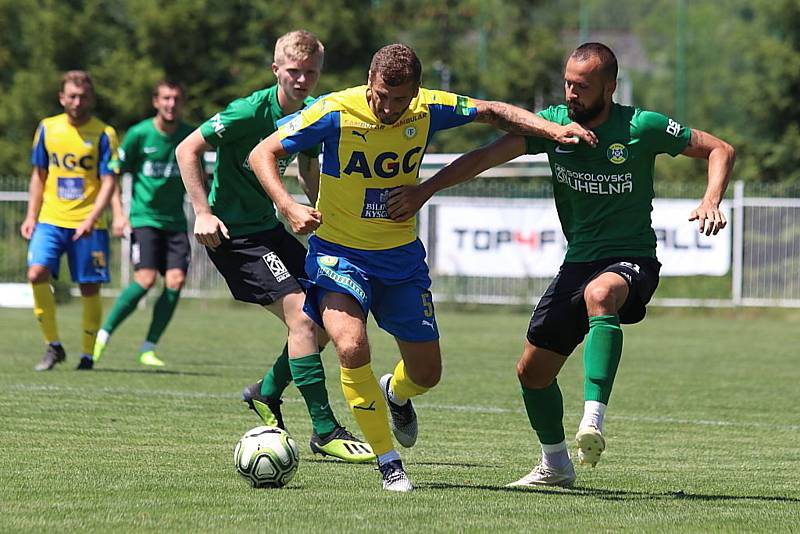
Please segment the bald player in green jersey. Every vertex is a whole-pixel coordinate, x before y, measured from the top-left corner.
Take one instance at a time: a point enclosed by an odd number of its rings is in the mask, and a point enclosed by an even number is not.
[[[339,424],[329,403],[320,351],[328,339],[302,311],[304,292],[297,279],[304,276],[305,248],[277,219],[273,203],[262,189],[247,160],[253,147],[276,130],[277,121],[314,101],[310,95],[319,79],[324,55],[323,44],[309,31],[297,30],[286,34],[277,40],[272,68],[277,84],[230,103],[225,110],[212,116],[178,146],[177,155],[182,177],[196,214],[194,234],[226,281],[234,299],[260,305],[280,319],[288,328],[288,340],[283,351],[262,380],[243,389],[243,400],[267,424],[285,428],[281,410],[282,394],[293,380],[304,398],[314,430],[309,444],[313,452],[355,463],[375,460],[372,449]],[[319,184],[318,147],[298,155],[299,179],[310,201],[315,203]],[[205,185],[205,176],[199,162],[200,155],[216,149],[217,159],[209,191]],[[281,174],[293,160],[294,156],[280,160]]]
[[[114,233],[121,236],[128,225],[132,231],[132,259],[135,271],[133,281],[121,292],[97,336],[91,360],[83,360],[84,369],[90,369],[101,359],[115,330],[136,308],[138,303],[156,282],[159,273],[164,277],[164,289],[153,307],[152,318],[144,341],[140,348],[138,359],[142,365],[161,367],[165,364],[156,354],[156,346],[170,321],[177,306],[188,268],[191,253],[187,232],[187,222],[183,207],[185,192],[175,157],[175,148],[194,129],[180,119],[185,99],[185,92],[181,84],[168,80],[161,80],[154,86],[151,100],[157,115],[136,124],[129,129],[119,151],[120,172],[132,172],[133,180],[129,220],[123,216],[114,225]],[[114,211],[123,212],[118,188],[111,200]]]
[[[716,235],[727,223],[719,208],[734,164],[735,152],[729,144],[703,131],[688,128],[661,114],[615,103],[611,100],[616,87],[617,61],[611,49],[600,43],[585,43],[573,51],[567,60],[564,77],[566,105],[554,106],[538,113],[544,118],[562,124],[576,122],[596,133],[598,146],[560,144],[540,138],[506,135],[493,143],[462,156],[425,183],[395,191],[389,202],[390,216],[401,221],[413,215],[437,191],[471,179],[487,169],[524,154],[547,153],[550,162],[556,206],[568,245],[565,262],[533,312],[517,371],[527,415],[541,445],[542,461],[529,473],[510,486],[573,486],[576,476],[564,437],[562,396],[556,378],[571,353],[588,333],[584,349],[584,413],[576,435],[579,462],[595,466],[606,446],[603,430],[604,415],[622,352],[622,324],[641,322],[658,282],[660,264],[656,257],[656,239],[651,220],[655,156],[664,153],[708,160],[708,186],[699,206],[689,214],[689,221],[698,221],[699,232]]]

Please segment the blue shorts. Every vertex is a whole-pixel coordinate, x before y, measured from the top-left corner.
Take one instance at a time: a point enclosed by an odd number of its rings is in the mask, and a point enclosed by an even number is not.
[[[307,291],[304,310],[317,324],[322,325],[320,310],[321,299],[327,292],[337,292],[351,295],[359,302],[366,317],[371,310],[379,327],[401,340],[412,342],[425,342],[440,339],[430,290],[431,281],[425,259],[426,254],[422,243],[418,240],[404,246],[378,251],[355,249],[334,244],[312,236],[308,242],[309,248],[305,267],[309,280],[301,280]]]
[[[39,265],[46,267],[52,276],[57,279],[59,274],[61,257],[66,251],[72,281],[78,283],[109,283],[110,279],[108,263],[109,259],[109,238],[107,230],[94,229],[91,234],[76,241],[72,239],[76,229],[61,227],[45,223],[38,223],[31,238],[28,253],[28,266]]]

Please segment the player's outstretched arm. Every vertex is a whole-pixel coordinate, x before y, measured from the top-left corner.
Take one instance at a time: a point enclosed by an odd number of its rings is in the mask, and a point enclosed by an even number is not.
[[[205,173],[202,167],[202,157],[205,152],[214,149],[205,140],[199,127],[183,140],[176,149],[176,158],[185,187],[196,216],[194,231],[195,237],[200,244],[211,247],[217,247],[221,243],[220,232],[225,238],[229,238],[229,233],[223,222],[212,213],[207,197]]]
[[[512,134],[507,134],[490,144],[467,153],[461,156],[439,171],[428,180],[417,185],[400,187],[392,191],[388,203],[388,209],[391,219],[398,221],[404,221],[414,216],[428,200],[437,192],[472,179],[486,170],[506,162],[525,153],[526,145],[524,137]]]
[[[297,203],[286,189],[281,179],[278,163],[278,159],[287,155],[280,142],[278,132],[274,133],[259,143],[251,152],[248,159],[251,168],[256,175],[264,190],[272,200],[278,210],[287,220],[295,233],[300,234],[307,234],[319,227],[322,221],[321,215],[316,209]]]
[[[708,185],[700,205],[690,213],[689,221],[699,221],[699,232],[708,235],[715,235],[726,226],[727,222],[719,207],[727,187],[735,161],[735,149],[728,143],[704,131],[692,129],[689,144],[682,154],[694,158],[708,159]]]
[[[29,191],[28,208],[25,219],[21,225],[20,230],[22,237],[28,240],[31,238],[37,222],[43,199],[43,193],[48,174],[48,170],[42,167],[34,166],[32,172],[29,187]]]
[[[596,134],[576,123],[561,125],[547,120],[522,108],[502,102],[475,100],[477,111],[475,122],[487,123],[512,134],[541,137],[552,140],[560,144],[578,144],[581,140],[593,147],[597,144]]]

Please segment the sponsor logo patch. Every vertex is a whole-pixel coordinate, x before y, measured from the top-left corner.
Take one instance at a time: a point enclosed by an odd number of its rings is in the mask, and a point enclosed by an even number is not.
[[[368,188],[365,190],[364,205],[362,212],[361,217],[367,219],[373,219],[377,218],[390,219],[387,204],[390,192],[397,187],[390,188]]]
[[[404,135],[407,139],[411,139],[415,137],[417,133],[417,129],[412,126],[410,126],[404,129]]]
[[[91,254],[93,265],[96,270],[103,270],[106,266],[106,257],[103,251],[92,251]]]
[[[262,257],[268,268],[275,278],[277,282],[281,282],[289,278],[291,275],[286,267],[274,251],[262,256]]]
[[[348,276],[339,273],[326,266],[320,265],[318,272],[318,276],[324,276],[331,279],[337,284],[349,290],[353,296],[360,300],[362,303],[366,301],[367,295],[361,286]]]
[[[320,264],[325,266],[332,267],[333,267],[338,263],[339,259],[338,257],[331,256],[325,255],[327,256],[321,256],[318,260]]]
[[[211,125],[214,129],[214,133],[221,139],[223,134],[226,128],[222,121],[221,116],[218,112],[210,119]]]
[[[281,127],[286,133],[287,135],[291,135],[297,131],[302,127],[303,123],[303,118],[299,115]]]
[[[670,118],[668,121],[668,124],[666,130],[667,133],[675,137],[679,137],[682,127],[679,123],[674,120]]]

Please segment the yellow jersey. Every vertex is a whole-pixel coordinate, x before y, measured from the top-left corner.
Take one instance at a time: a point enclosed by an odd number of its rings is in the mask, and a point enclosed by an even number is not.
[[[322,213],[322,224],[316,232],[317,237],[333,243],[362,250],[383,250],[408,244],[416,239],[416,217],[400,223],[390,220],[386,203],[391,190],[401,186],[416,184],[423,155],[435,132],[468,123],[474,120],[477,110],[471,98],[446,92],[421,88],[404,114],[393,125],[382,124],[369,108],[365,85],[323,96],[303,110],[282,120],[278,129],[280,140],[285,151],[291,154],[322,144],[322,158],[319,195],[316,208]]]
[[[32,161],[33,165],[47,170],[42,203],[38,221],[66,228],[77,228],[87,217],[93,209],[100,187],[100,176],[113,174],[113,162],[117,156],[118,142],[115,129],[94,117],[84,124],[76,127],[70,124],[66,113],[43,119],[38,126],[33,140]],[[95,226],[103,228],[104,222],[102,217]]]

